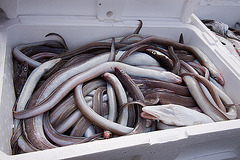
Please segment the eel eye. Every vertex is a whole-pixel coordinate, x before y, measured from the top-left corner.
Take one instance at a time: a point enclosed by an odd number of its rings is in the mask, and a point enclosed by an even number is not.
[[[24,67],[23,71],[24,70],[25,73],[27,71],[27,67]]]

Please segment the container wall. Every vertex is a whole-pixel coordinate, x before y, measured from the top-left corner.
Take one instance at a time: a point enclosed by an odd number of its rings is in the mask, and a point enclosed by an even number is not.
[[[229,27],[234,27],[236,22],[240,22],[239,13],[240,15],[240,1],[238,0],[201,0],[201,2],[198,8],[195,13],[200,19],[212,19],[225,23],[229,25]]]

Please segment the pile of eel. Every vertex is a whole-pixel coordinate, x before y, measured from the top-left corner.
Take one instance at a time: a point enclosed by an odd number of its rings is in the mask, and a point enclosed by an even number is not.
[[[197,47],[184,44],[182,33],[178,41],[157,36],[145,36],[138,34],[142,26],[142,21],[133,34],[121,37],[113,37],[87,44],[73,50],[69,50],[63,38],[56,33],[51,33],[46,36],[59,36],[62,41],[50,40],[18,45],[13,49],[14,65],[14,82],[16,94],[16,102],[13,108],[14,128],[11,143],[13,154],[24,153],[99,140],[177,127],[229,120],[238,118],[236,106],[233,102],[225,93],[223,88],[225,81],[220,72],[206,55]]]

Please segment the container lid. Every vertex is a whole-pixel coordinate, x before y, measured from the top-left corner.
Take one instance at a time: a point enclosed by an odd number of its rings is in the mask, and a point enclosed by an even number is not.
[[[19,16],[79,16],[88,18],[93,17],[97,18],[101,21],[114,21],[133,20],[140,19],[159,20],[168,18],[173,19],[171,18],[178,19],[183,22],[187,22],[190,16],[197,8],[201,0],[0,0],[0,7],[4,10],[6,14],[9,19],[15,19]]]

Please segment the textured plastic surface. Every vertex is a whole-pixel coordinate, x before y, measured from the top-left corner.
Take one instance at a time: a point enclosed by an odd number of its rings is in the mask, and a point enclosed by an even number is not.
[[[96,17],[100,20],[110,20],[119,21],[132,19],[136,20],[137,19],[145,20],[143,19],[165,19],[167,18],[180,19],[183,21],[187,21],[190,16],[197,7],[200,1],[201,0],[160,0],[153,0],[149,1],[145,0],[106,0],[67,0],[69,1],[63,0],[24,0],[0,0],[1,7],[6,13],[7,17],[11,19],[15,19],[19,16],[76,16],[83,17],[87,18]]]
[[[131,20],[132,19],[117,21],[116,19],[99,21],[98,17],[80,17],[71,15],[65,16],[55,16],[54,14],[49,16],[39,15],[20,15],[17,19],[5,21],[0,24],[0,97],[0,159],[100,159],[105,160],[112,159],[123,160],[140,159],[165,159],[190,160],[195,159],[199,160],[210,159],[240,159],[240,140],[239,136],[240,130],[240,120],[234,120],[174,129],[121,137],[112,139],[62,147],[41,151],[11,156],[10,139],[12,132],[12,116],[11,112],[15,99],[13,87],[12,52],[12,48],[19,44],[45,40],[45,35],[50,32],[56,32],[64,37],[70,49],[98,40],[114,36],[128,35],[133,32],[138,24],[137,19]],[[180,33],[183,33],[185,43],[199,47],[214,63],[222,73],[226,81],[225,90],[235,103],[240,103],[239,95],[240,85],[240,77],[239,72],[240,68],[229,56],[224,54],[224,51],[216,37],[203,25],[195,15],[191,15],[187,22],[189,23],[183,23],[180,18],[167,18],[157,21],[153,18],[144,21],[144,26],[140,33],[146,35],[156,35],[173,39],[178,40]],[[132,1],[127,2],[132,4]]]
[[[201,0],[201,2],[198,8],[195,13],[200,19],[214,19],[217,21],[219,21],[225,23],[229,25],[229,27],[234,27],[235,23],[240,21],[240,16],[239,18],[240,12],[240,0]]]

